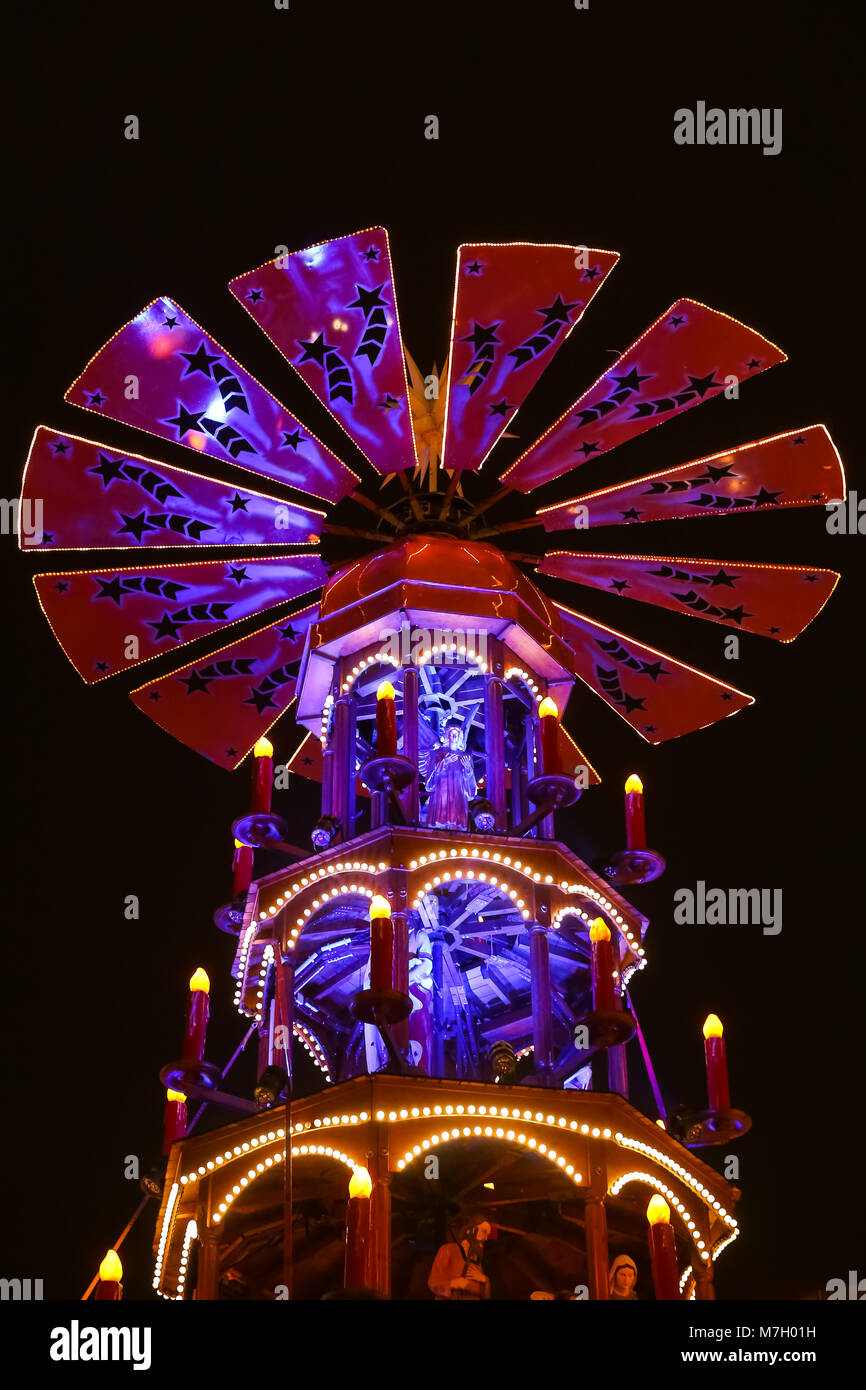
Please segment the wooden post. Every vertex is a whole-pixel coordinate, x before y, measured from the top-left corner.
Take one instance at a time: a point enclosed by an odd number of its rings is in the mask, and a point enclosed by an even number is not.
[[[704,1261],[698,1257],[694,1263],[695,1285],[695,1301],[715,1301],[713,1266],[711,1260]]]
[[[419,748],[418,737],[419,673],[416,666],[405,666],[403,672],[402,732],[403,738],[403,755],[418,767]],[[419,780],[417,776],[405,791],[403,807],[408,824],[417,824],[419,816]]]
[[[219,1260],[218,1229],[208,1224],[206,1215],[198,1223],[200,1250],[199,1248],[198,1271],[195,1297],[196,1301],[213,1301],[217,1299],[218,1288]],[[209,1213],[210,1206],[210,1193],[208,1190],[207,1207]]]
[[[485,678],[486,794],[494,809],[496,833],[504,833],[507,827],[507,816],[505,790],[504,738],[502,677],[503,671],[502,642],[498,639],[491,638],[488,644],[489,652],[489,670]]]
[[[547,1084],[552,1063],[552,1001],[551,994],[549,948],[546,929],[536,922],[530,928],[530,975],[535,1071],[543,1075]]]
[[[593,1301],[606,1301],[609,1295],[608,1282],[608,1270],[609,1262],[606,1211],[603,1197],[594,1191],[587,1200],[585,1208],[586,1263],[590,1297]]]
[[[626,1044],[619,1044],[608,1049],[607,1056],[608,1089],[617,1093],[628,1099],[629,1095]],[[618,1009],[623,1007],[622,972],[623,949],[620,934],[616,933],[613,938],[618,977],[616,992],[616,1001]]]
[[[332,741],[332,798],[333,814],[341,822],[341,838],[344,842],[352,836],[353,831],[348,822],[348,786],[349,738],[350,709],[348,696],[342,695],[336,700]]]
[[[440,931],[430,931],[432,950],[432,981],[433,985],[432,1002],[433,1023],[432,1034],[432,1054],[430,1076],[444,1079],[445,1073],[445,1005],[444,956],[444,933]],[[438,904],[438,898],[433,900]]]
[[[371,1155],[368,1167],[373,1184],[371,1199],[371,1243],[369,1273],[371,1287],[375,1289],[385,1298],[391,1297],[391,1205],[390,1190],[391,1174],[388,1167],[387,1130],[384,1125],[377,1125],[373,1128],[375,1149]]]

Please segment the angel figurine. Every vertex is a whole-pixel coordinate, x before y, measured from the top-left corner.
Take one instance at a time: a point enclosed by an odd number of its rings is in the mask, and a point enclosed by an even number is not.
[[[453,718],[446,722],[442,741],[430,756],[426,778],[426,788],[430,794],[426,809],[426,824],[430,827],[449,829],[468,829],[468,807],[470,800],[476,796],[477,787],[471,754],[465,749],[461,721]]]

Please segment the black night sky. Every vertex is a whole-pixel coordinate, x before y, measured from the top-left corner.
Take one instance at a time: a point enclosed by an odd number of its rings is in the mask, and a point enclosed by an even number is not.
[[[275,255],[381,222],[389,230],[405,345],[426,372],[446,353],[456,248],[462,241],[551,240],[620,250],[621,265],[529,398],[474,497],[675,299],[686,294],[743,320],[786,350],[788,363],[629,444],[543,491],[544,504],[798,426],[826,423],[842,455],[850,488],[864,492],[854,406],[862,392],[861,323],[850,284],[861,257],[854,194],[858,157],[849,5],[735,1],[711,10],[688,1],[521,4],[313,3],[106,5],[21,9],[7,125],[6,392],[3,496],[14,498],[33,429],[41,423],[189,467],[189,451],[64,405],[63,393],[101,343],[157,294],[172,295],[365,480],[374,473],[226,290],[228,279]],[[576,689],[565,722],[605,780],[563,819],[563,838],[595,865],[622,841],[622,781],[633,770],[646,782],[650,841],[669,863],[660,882],[624,892],[651,917],[648,966],[633,993],[669,1108],[704,1098],[701,1022],[711,1009],[725,1020],[733,1098],[754,1120],[741,1146],[741,1237],[715,1267],[720,1298],[812,1297],[863,1259],[856,1187],[862,1141],[862,1042],[855,942],[861,930],[863,537],[828,535],[821,508],[760,515],[601,532],[599,546],[714,559],[815,564],[844,574],[828,607],[792,647],[744,635],[738,662],[724,660],[726,628],[546,579],[555,596],[756,696],[758,704],[729,721],[651,750],[586,689]],[[133,675],[87,689],[52,638],[29,579],[42,566],[4,535],[6,819],[3,1046],[5,1121],[1,1274],[44,1278],[46,1298],[78,1298],[140,1199],[123,1167],[130,1154],[146,1169],[159,1158],[162,1105],[159,1068],[178,1051],[188,975],[201,963],[213,981],[209,1058],[224,1063],[244,1034],[231,1002],[231,941],[212,925],[212,911],[229,896],[230,822],[247,807],[246,773],[227,774],[173,741],[126,700]],[[675,146],[673,112],[696,103],[783,108],[783,149]],[[674,925],[673,892],[701,878],[710,886],[783,889],[783,928]],[[151,1297],[153,1206],[124,1246],[126,1297]],[[274,800],[302,844],[315,816],[315,787],[297,782]],[[272,733],[278,756],[291,754],[300,738],[289,714]],[[233,1073],[235,1088],[248,1093],[255,1077],[252,1054]],[[652,1102],[634,1045],[635,1103]],[[519,532],[519,547],[542,549],[541,531]],[[140,117],[140,140],[123,139],[126,115]],[[123,918],[128,894],[140,897],[140,920]],[[424,118],[439,116],[439,141],[424,139]]]

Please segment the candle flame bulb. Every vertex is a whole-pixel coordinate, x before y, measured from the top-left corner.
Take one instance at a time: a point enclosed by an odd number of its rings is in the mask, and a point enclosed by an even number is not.
[[[381,895],[375,895],[370,904],[369,915],[371,920],[382,918],[390,918],[391,914],[391,906],[387,898]]]
[[[650,1225],[653,1226],[660,1223],[670,1223],[670,1209],[667,1203],[661,1195],[657,1193],[652,1196],[649,1202],[647,1209],[647,1218]]]
[[[610,930],[601,918],[597,918],[590,926],[589,937],[592,942],[606,941],[610,941]]]
[[[702,1030],[704,1038],[719,1037],[723,1037],[723,1026],[718,1016],[711,1013],[704,1022]]]
[[[386,680],[381,683],[377,689],[377,700],[388,699],[395,700],[395,689],[391,682]]]
[[[236,838],[234,840],[234,847],[236,850],[241,849],[246,847],[243,842],[242,842]]]
[[[370,1197],[372,1190],[372,1182],[368,1170],[364,1167],[356,1167],[349,1181],[349,1198]]]
[[[546,695],[541,701],[538,709],[539,717],[544,718],[550,716],[558,719],[559,713],[558,707],[553,699]]]
[[[199,966],[190,979],[189,984],[190,992],[201,991],[205,993],[209,993],[210,984],[208,974]]]
[[[627,779],[625,785],[625,791],[627,794],[636,793],[643,794],[643,785],[641,780],[637,774],[630,774]]]
[[[274,751],[273,746],[269,740],[265,737],[261,737],[254,746],[253,753],[256,758],[265,757],[271,757]]]
[[[169,1088],[166,1092],[166,1100],[169,1102],[185,1103],[188,1097],[183,1093]]]
[[[122,1278],[122,1264],[115,1250],[109,1249],[99,1266],[99,1279],[104,1282],[120,1282]]]

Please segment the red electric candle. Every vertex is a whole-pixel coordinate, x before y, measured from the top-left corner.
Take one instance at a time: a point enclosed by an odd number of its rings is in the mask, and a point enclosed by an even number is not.
[[[675,1237],[670,1221],[670,1209],[666,1201],[658,1194],[653,1195],[646,1210],[650,1228],[649,1243],[653,1280],[657,1300],[676,1301],[680,1299],[678,1270]]]
[[[730,1109],[730,1099],[726,1055],[722,1023],[716,1014],[709,1014],[703,1026],[703,1030],[707,1076],[708,1100],[708,1108],[713,1111]]]
[[[122,1265],[116,1252],[111,1248],[102,1261],[99,1268],[99,1280],[94,1295],[95,1300],[120,1300],[122,1296]]]
[[[625,785],[625,809],[627,849],[646,849],[645,815],[642,780],[635,774],[631,774],[627,779]]]
[[[209,1012],[209,980],[205,971],[199,967],[194,973],[189,982],[190,992],[186,1015],[182,1056],[184,1060],[201,1061],[204,1055],[206,1034]]]
[[[166,1103],[164,1111],[163,1134],[163,1142],[162,1151],[164,1156],[168,1154],[174,1142],[184,1138],[186,1133],[187,1115],[186,1096],[180,1092],[168,1089],[166,1093]]]
[[[356,1167],[349,1184],[349,1197],[346,1214],[346,1237],[344,1275],[344,1288],[368,1288],[368,1270],[371,1229],[371,1201],[372,1183],[367,1168]]]
[[[233,897],[235,898],[248,891],[252,878],[254,855],[253,849],[235,838],[234,843],[234,854],[232,863],[233,877]]]
[[[549,697],[545,697],[539,704],[540,729],[543,773],[547,775],[557,774],[559,770],[559,712],[556,703]]]
[[[266,813],[270,811],[273,785],[273,746],[267,738],[263,737],[256,742],[253,751],[255,761],[251,802],[251,813]]]
[[[390,991],[394,990],[393,975],[393,957],[394,935],[390,904],[387,898],[377,895],[372,900],[369,911],[371,922],[371,953],[370,986],[373,991]]]
[[[616,1000],[614,986],[614,972],[615,968],[613,948],[609,929],[601,918],[597,918],[590,927],[592,988],[593,992],[593,1006],[595,1010],[610,1011],[616,1009]]]
[[[383,681],[377,689],[376,716],[376,749],[378,757],[395,756],[397,752],[397,733],[395,691],[393,685],[388,681]]]

